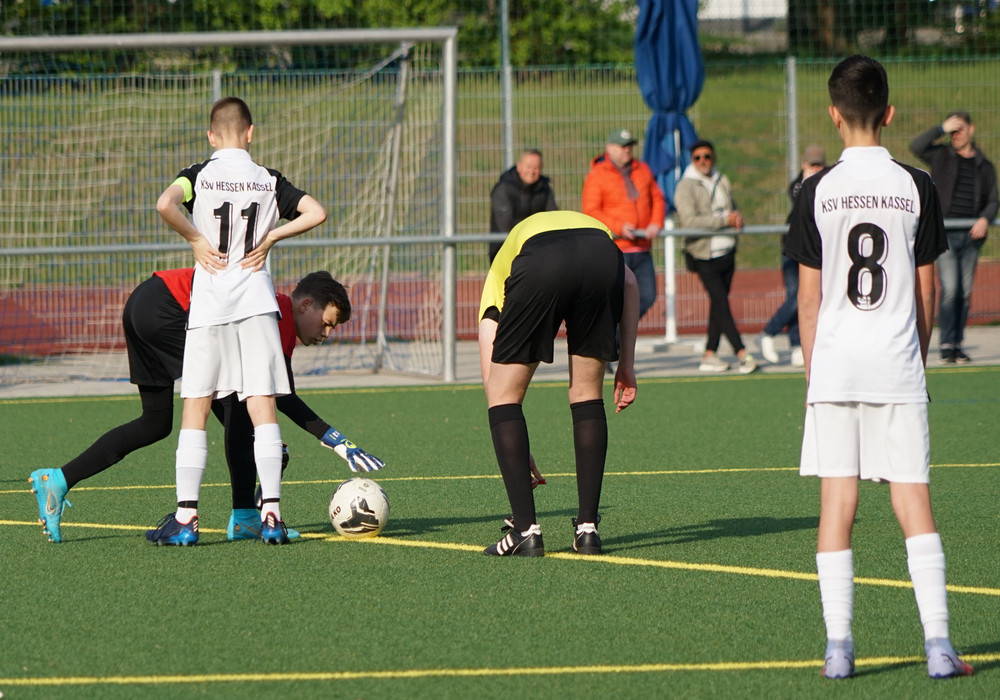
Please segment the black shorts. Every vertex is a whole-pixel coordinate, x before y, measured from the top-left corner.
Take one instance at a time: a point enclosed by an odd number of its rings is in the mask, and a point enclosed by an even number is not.
[[[172,385],[181,376],[188,314],[175,299],[161,278],[153,276],[136,287],[126,302],[123,312],[123,322],[129,362],[131,384],[163,387]]]
[[[592,357],[608,361],[618,360],[616,329],[622,313],[624,281],[624,260],[619,249],[604,231],[587,229],[559,231],[537,235],[526,242],[512,264],[511,272],[505,284],[504,306],[499,315],[492,360],[500,364],[527,364],[539,361],[549,363],[553,362],[553,341],[562,322],[566,323],[568,352],[573,355]]]

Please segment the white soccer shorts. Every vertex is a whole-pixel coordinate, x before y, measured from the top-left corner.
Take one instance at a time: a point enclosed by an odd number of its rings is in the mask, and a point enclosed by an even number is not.
[[[241,402],[249,396],[277,396],[290,394],[290,385],[281,345],[276,314],[264,314],[221,325],[201,327],[187,330],[181,387],[181,398],[193,398],[209,396],[220,398],[235,392]]]
[[[849,403],[815,403],[807,406],[799,473],[804,476],[847,477],[903,483],[929,483],[929,433],[926,403],[892,404]]]

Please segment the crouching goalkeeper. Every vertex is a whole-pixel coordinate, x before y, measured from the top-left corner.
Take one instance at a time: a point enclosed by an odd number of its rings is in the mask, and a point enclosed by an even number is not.
[[[137,419],[109,430],[78,456],[60,468],[35,469],[30,478],[44,532],[53,543],[62,541],[60,526],[68,492],[77,484],[111,467],[133,451],[167,438],[172,432],[174,384],[181,374],[193,272],[192,268],[158,272],[135,288],[124,306],[123,321],[130,371],[130,381],[138,387],[143,411]],[[371,471],[381,469],[385,463],[357,446],[314,413],[295,392],[290,360],[297,338],[306,346],[325,341],[335,327],[351,319],[351,305],[345,288],[327,272],[319,271],[304,276],[290,296],[276,295],[281,315],[279,330],[292,392],[277,399],[277,409],[347,461],[352,471]],[[213,402],[213,412],[224,425],[226,453],[232,484],[232,510],[227,530],[229,539],[259,539],[262,525],[255,503],[256,472],[253,451],[253,427],[245,405],[232,395]],[[289,529],[289,537],[299,535]]]

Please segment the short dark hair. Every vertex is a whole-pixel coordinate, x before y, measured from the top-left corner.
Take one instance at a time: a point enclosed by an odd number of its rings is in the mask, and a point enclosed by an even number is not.
[[[246,103],[241,98],[229,96],[220,99],[214,103],[210,116],[210,129],[215,133],[228,131],[237,132],[244,131],[253,125],[252,115]]]
[[[713,143],[711,141],[704,139],[700,139],[691,144],[690,150],[692,153],[696,150],[700,148],[707,148],[714,154],[715,151]]]
[[[834,69],[828,81],[828,88],[831,101],[849,125],[857,127],[863,127],[873,131],[878,129],[882,123],[889,105],[889,87],[885,69],[877,60],[862,55],[854,55],[843,60]]]
[[[300,280],[291,295],[293,300],[298,301],[304,298],[311,298],[320,308],[324,309],[332,303],[338,310],[338,324],[350,320],[352,311],[350,301],[345,287],[339,282],[327,271],[316,271],[308,274]]]
[[[959,118],[967,124],[972,125],[973,121],[970,114],[966,111],[962,110],[956,110],[949,113],[946,118],[957,117]]]

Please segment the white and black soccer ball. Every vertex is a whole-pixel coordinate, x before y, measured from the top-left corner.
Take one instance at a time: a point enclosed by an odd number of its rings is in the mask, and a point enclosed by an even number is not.
[[[340,484],[335,491],[329,505],[329,514],[333,528],[344,537],[353,538],[374,537],[380,533],[388,521],[390,509],[388,498],[383,488],[373,480],[355,477]]]

